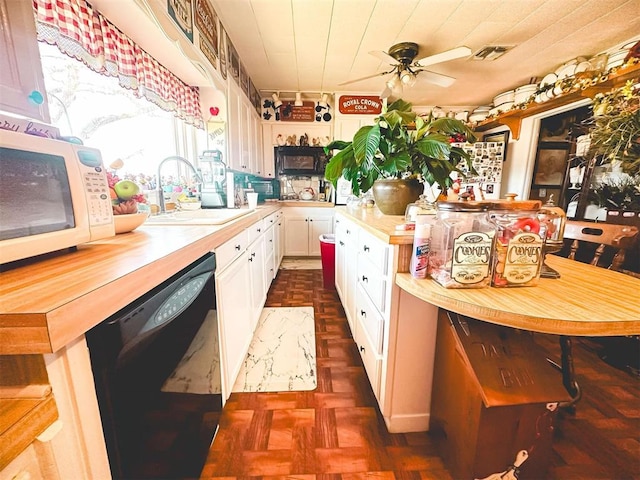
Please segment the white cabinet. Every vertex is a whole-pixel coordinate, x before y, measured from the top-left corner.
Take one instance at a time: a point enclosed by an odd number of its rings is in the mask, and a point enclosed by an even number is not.
[[[336,263],[335,268],[336,276],[335,283],[337,292],[343,304],[345,312],[354,340],[357,335],[356,324],[355,301],[355,297],[357,281],[357,245],[358,227],[343,216],[337,216],[335,222],[335,233]]]
[[[0,111],[12,112],[35,120],[39,120],[46,123],[50,122],[45,89],[37,41],[33,7],[31,1],[0,0],[0,20],[2,24],[0,43]],[[39,92],[44,100],[39,105],[28,98],[33,91]]]
[[[437,307],[422,301],[398,288],[394,280],[397,271],[407,271],[412,244],[408,242],[399,245],[391,244],[372,233],[373,228],[366,221],[366,216],[359,217],[357,211],[352,215],[348,209],[340,208],[336,214],[336,286],[342,302],[365,369],[389,432],[395,433],[428,430],[429,426],[432,377],[437,321]]]
[[[248,245],[248,232],[245,230],[216,249],[216,261],[217,265],[215,277],[220,346],[223,399],[228,398],[238,374],[252,338],[252,327],[251,323],[253,311],[247,288],[250,284],[250,273]]]
[[[321,234],[333,233],[333,209],[322,207],[291,207],[285,209],[285,244],[284,255],[289,256],[320,256],[320,242],[319,238]]]
[[[261,123],[255,109],[244,93],[233,80],[229,79],[228,83],[229,141],[229,165],[232,170],[264,176],[264,169],[262,153],[262,138]]]
[[[262,308],[266,300],[265,273],[265,264],[266,260],[265,253],[265,234],[264,221],[260,220],[249,228],[250,244],[248,248],[249,255],[248,259],[250,272],[251,314],[251,333],[255,330]]]
[[[276,242],[276,252],[277,256],[276,261],[276,274],[284,256],[285,246],[285,227],[284,212],[281,210],[277,212],[276,237],[275,244]]]

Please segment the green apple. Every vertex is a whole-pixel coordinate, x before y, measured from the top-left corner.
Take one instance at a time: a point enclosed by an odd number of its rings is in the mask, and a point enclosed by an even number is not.
[[[130,180],[120,180],[113,187],[119,199],[124,200],[128,200],[135,196],[135,195],[139,193],[139,189],[138,185],[134,182]]]

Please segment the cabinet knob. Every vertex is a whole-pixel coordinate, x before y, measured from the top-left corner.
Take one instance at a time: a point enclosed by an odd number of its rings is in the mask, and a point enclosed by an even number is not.
[[[368,277],[367,277],[363,275],[362,277],[362,281],[364,282],[368,282]]]
[[[258,228],[257,231],[259,234],[261,232],[261,228]]]
[[[362,317],[366,317],[366,311],[362,310],[361,309],[360,314]]]
[[[238,244],[239,245],[235,245],[235,249],[239,251],[241,248],[242,247]]]
[[[251,255],[252,259],[253,258],[257,255],[256,254],[254,251]]]
[[[252,262],[253,261],[253,257],[249,257],[248,261]]]
[[[363,248],[364,252],[369,252],[370,250],[370,248],[366,245],[364,245]]]
[[[346,245],[345,244],[343,241],[339,241],[339,244],[342,246]]]
[[[364,346],[360,346],[360,350],[361,352],[365,352],[365,348]]]
[[[346,232],[348,234],[350,234],[351,233],[349,229],[347,229]]]
[[[311,222],[314,220],[310,219],[308,220]]]

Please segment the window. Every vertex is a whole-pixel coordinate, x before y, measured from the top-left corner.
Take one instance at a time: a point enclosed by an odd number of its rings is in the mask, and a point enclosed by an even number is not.
[[[150,183],[146,188],[156,188],[155,179],[159,163],[168,156],[177,155],[185,157],[196,165],[198,155],[207,148],[207,133],[188,124],[143,98],[137,98],[128,90],[119,86],[117,78],[103,76],[91,70],[82,63],[61,53],[57,47],[43,43],[39,43],[52,124],[60,129],[61,135],[79,137],[85,145],[97,148],[101,151],[106,167],[120,158],[125,165],[118,171],[119,176],[131,175]],[[182,178],[188,173],[180,168],[178,162],[168,162],[162,173],[164,178]]]

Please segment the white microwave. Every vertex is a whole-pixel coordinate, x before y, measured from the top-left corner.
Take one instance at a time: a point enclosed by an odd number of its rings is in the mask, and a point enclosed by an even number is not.
[[[59,140],[4,130],[0,130],[0,263],[3,264],[76,246],[83,243],[116,235],[108,183],[100,152],[95,149]]]

